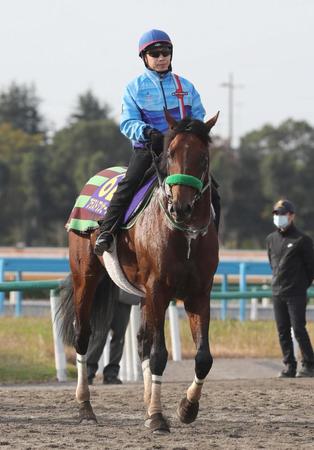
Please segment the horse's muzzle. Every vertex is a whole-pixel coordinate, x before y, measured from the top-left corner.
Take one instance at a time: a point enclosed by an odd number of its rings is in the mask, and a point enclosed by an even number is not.
[[[182,204],[182,203],[177,201],[170,204],[169,205],[169,212],[174,220],[174,221],[178,223],[182,223],[187,221],[191,218],[192,212],[193,209],[191,204],[190,203],[186,203]]]

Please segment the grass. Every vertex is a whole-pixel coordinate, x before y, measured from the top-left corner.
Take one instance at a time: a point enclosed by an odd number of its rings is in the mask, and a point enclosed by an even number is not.
[[[55,380],[56,376],[54,357],[54,352],[51,321],[49,318],[9,318],[5,317],[0,319],[0,382],[8,382],[12,383],[19,382],[35,382]],[[75,369],[70,367],[69,370],[74,375]]]
[[[209,335],[211,352],[214,357],[242,357],[277,358],[281,356],[275,324],[273,321],[248,321],[242,322],[234,320],[229,320],[223,321],[219,320],[215,320],[210,323]],[[188,358],[194,357],[195,351],[193,342],[190,333],[189,325],[187,321],[180,321],[180,332],[183,357]],[[167,347],[171,350],[171,342],[167,336]],[[314,324],[311,325],[312,331],[314,331]]]
[[[42,382],[55,380],[56,375],[55,370],[54,353],[51,322],[50,318],[13,318],[5,317],[0,319],[0,383]],[[210,336],[211,350],[214,357],[269,357],[280,358],[281,355],[274,321],[239,322],[234,320],[220,321],[211,321],[210,330]],[[184,358],[193,358],[195,353],[188,322],[181,319],[180,328],[182,354]],[[66,352],[68,363],[68,376],[75,379],[76,371],[74,364],[75,354],[73,349],[67,348]],[[166,322],[166,336],[167,346],[171,357],[171,343],[169,335],[169,323]],[[314,323],[308,323],[308,330],[312,341],[314,344]]]

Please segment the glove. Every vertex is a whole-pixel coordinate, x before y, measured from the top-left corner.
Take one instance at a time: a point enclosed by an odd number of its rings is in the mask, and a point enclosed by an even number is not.
[[[150,141],[152,150],[158,155],[163,152],[164,136],[159,130],[158,130],[154,128],[146,128],[144,131],[144,137]]]

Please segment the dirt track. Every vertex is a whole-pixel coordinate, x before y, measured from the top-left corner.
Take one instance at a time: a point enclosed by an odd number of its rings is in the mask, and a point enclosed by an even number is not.
[[[289,449],[293,448],[306,449],[314,449],[313,379],[280,380],[268,379],[209,380],[205,386],[199,416],[195,423],[187,426],[180,423],[175,414],[176,407],[188,384],[169,382],[164,384],[163,393],[165,412],[171,423],[171,434],[164,436],[153,436],[143,425],[142,386],[138,384],[125,384],[121,386],[105,386],[98,384],[92,387],[92,401],[99,425],[77,425],[77,408],[74,398],[75,385],[1,387],[0,422],[0,447],[16,449],[49,449],[53,448],[86,449],[174,449],[179,450],[202,449]]]

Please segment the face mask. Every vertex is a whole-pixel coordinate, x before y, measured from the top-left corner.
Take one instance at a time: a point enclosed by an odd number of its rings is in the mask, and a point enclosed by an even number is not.
[[[279,228],[286,228],[289,224],[288,216],[286,215],[278,215],[274,214],[273,219],[273,221],[276,227]]]

